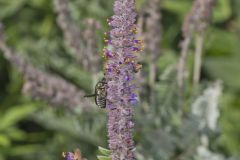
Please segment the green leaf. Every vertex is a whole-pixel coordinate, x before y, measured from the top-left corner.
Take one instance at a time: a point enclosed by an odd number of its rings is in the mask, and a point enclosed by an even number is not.
[[[167,10],[176,14],[182,18],[189,12],[190,12],[191,7],[191,3],[188,1],[184,0],[178,1],[180,0],[167,0],[162,2],[162,7]]]
[[[9,139],[6,135],[0,134],[0,146],[4,146],[5,147],[10,146],[11,143]]]
[[[175,64],[177,61],[176,52],[173,51],[175,50],[166,50],[168,49],[164,50],[164,54],[158,59],[158,63],[157,63],[159,68],[162,70],[164,68],[166,68],[173,64]]]
[[[98,160],[112,160],[112,158],[108,156],[97,156]]]
[[[21,130],[16,127],[9,127],[11,128],[6,128],[8,129],[4,130],[6,134],[7,132],[8,137],[13,140],[20,141],[24,140],[28,138],[26,133],[22,130]]]
[[[45,5],[46,1],[47,0],[32,0],[29,2],[32,6],[41,8],[41,7]]]
[[[14,14],[18,12],[21,7],[22,9],[22,7],[25,3],[28,0],[11,0],[9,1],[0,1],[0,18],[5,18]]]
[[[214,8],[213,21],[216,22],[221,22],[225,21],[230,18],[231,14],[232,16],[231,5],[231,1],[227,0],[218,0],[217,6]]]
[[[110,156],[111,154],[111,150],[107,149],[104,148],[99,146],[98,148],[99,152],[100,152],[104,155],[106,156]]]
[[[35,152],[41,152],[39,151],[43,150],[42,146],[38,145],[23,145],[21,146],[13,147],[11,150],[11,155],[13,156],[26,155],[31,154]]]
[[[237,95],[232,92],[226,91],[226,89],[221,99],[221,113],[220,125],[222,134],[220,135],[219,140],[219,144],[232,155],[237,154],[235,155],[239,154],[240,147],[240,143],[238,140],[240,132],[240,126],[236,122],[240,121],[240,107],[239,109],[240,104],[239,95]]]
[[[0,160],[5,160],[5,157],[4,159],[3,155],[0,154]]]
[[[228,58],[226,57],[206,59],[204,65],[206,67],[206,71],[208,71],[212,78],[215,79],[219,79],[223,80],[224,84],[235,89],[240,89],[240,82],[239,84],[240,78],[240,74],[235,74],[238,73],[239,73],[239,62],[240,58],[234,56],[230,58]]]
[[[210,35],[206,38],[206,46],[205,44],[207,54],[212,55],[218,55],[216,56],[223,55],[229,55],[239,51],[240,47],[239,46],[239,37],[235,34],[231,32],[225,30],[215,29],[217,28],[212,28],[208,31]]]
[[[30,114],[34,112],[37,108],[35,104],[23,104],[25,105],[16,106],[8,110],[7,111],[3,116],[2,114],[2,118],[0,118],[1,123],[0,124],[0,130],[6,129],[6,128],[11,126],[12,125],[13,125]]]

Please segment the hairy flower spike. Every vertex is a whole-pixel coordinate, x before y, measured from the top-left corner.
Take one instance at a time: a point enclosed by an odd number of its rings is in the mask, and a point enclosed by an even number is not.
[[[135,39],[135,35],[137,32],[136,26],[135,24],[137,15],[135,11],[135,0],[115,0],[114,9],[114,15],[106,21],[112,28],[109,34],[109,38],[105,40],[107,46],[104,50],[104,54],[107,59],[105,66],[105,76],[107,83],[107,101],[106,106],[109,111],[108,131],[109,141],[109,146],[112,151],[112,160],[132,160],[136,159],[134,152],[134,143],[133,139],[132,134],[134,123],[132,119],[133,113],[133,106],[138,104],[138,98],[136,92],[136,86],[134,83],[135,76],[133,75],[137,72],[142,68],[142,65],[137,62],[137,58],[136,53],[143,49],[143,41]]]

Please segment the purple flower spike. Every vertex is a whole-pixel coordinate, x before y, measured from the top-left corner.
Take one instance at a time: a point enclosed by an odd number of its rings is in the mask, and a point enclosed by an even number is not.
[[[108,23],[112,28],[109,34],[109,39],[106,48],[111,48],[111,52],[115,54],[111,58],[107,58],[107,61],[105,65],[105,76],[107,84],[107,95],[106,106],[109,112],[108,129],[109,143],[109,147],[112,151],[112,160],[136,160],[134,150],[135,147],[132,134],[134,125],[133,118],[133,106],[138,103],[138,99],[136,93],[135,95],[136,86],[134,83],[135,73],[141,68],[137,61],[136,53],[142,50],[143,45],[142,41],[135,38],[135,35],[137,32],[135,23],[137,14],[135,12],[135,0],[115,0],[114,9],[115,16],[114,14],[109,20],[108,18]],[[109,56],[109,53],[106,54]]]

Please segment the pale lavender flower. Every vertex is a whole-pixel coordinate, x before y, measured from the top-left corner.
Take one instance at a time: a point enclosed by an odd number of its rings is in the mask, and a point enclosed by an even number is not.
[[[3,26],[0,22],[0,50],[2,50],[5,57],[13,66],[17,67],[19,71],[23,74],[25,82],[23,88],[23,92],[31,96],[32,98],[45,101],[54,106],[61,106],[68,107],[71,111],[77,106],[82,106],[85,111],[89,111],[92,105],[90,100],[84,98],[85,92],[81,90],[74,85],[70,83],[64,79],[56,75],[50,74],[41,70],[37,69],[36,67],[29,63],[21,56],[17,53],[5,43],[5,36],[3,32]]]
[[[145,87],[146,85],[149,87],[149,91],[147,94],[148,97],[151,105],[154,105],[155,93],[155,86],[158,70],[157,63],[159,58],[161,54],[161,45],[160,45],[162,37],[161,15],[160,4],[161,4],[161,0],[148,0],[148,4],[146,8],[144,8],[144,15],[143,16],[145,24],[142,23],[142,29],[144,29],[144,33],[138,35],[144,37],[144,41],[146,45],[145,50],[145,54],[143,58],[148,59],[147,63],[149,64],[148,77],[148,81],[147,85],[145,82]],[[143,77],[146,76],[146,72],[145,75],[141,75],[140,79],[147,79]]]
[[[73,19],[71,15],[71,13],[69,5],[70,5],[70,1],[68,0],[54,0],[54,5],[57,15],[57,22],[59,26],[63,32],[65,42],[66,42],[69,47],[73,52],[74,56],[79,63],[83,66],[83,68],[89,71],[94,74],[98,73],[100,70],[101,63],[100,62],[100,57],[96,56],[96,54],[98,51],[98,40],[97,36],[96,31],[101,28],[99,22],[94,19],[90,18],[85,19],[82,23],[87,27],[85,28],[81,28]],[[94,64],[96,65],[91,65]]]
[[[188,15],[186,17],[184,21],[183,28],[182,26],[183,39],[181,42],[181,56],[179,60],[178,67],[178,85],[182,90],[184,87],[184,82],[188,75],[188,73],[186,69],[186,63],[188,55],[189,49],[194,33],[203,34],[207,27],[212,14],[214,3],[215,5],[216,0],[195,0],[193,4],[192,9]]]
[[[54,6],[57,13],[57,21],[64,34],[64,37],[68,45],[77,53],[78,53],[78,56],[81,56],[81,46],[80,48],[81,40],[81,33],[80,28],[75,22],[72,18],[71,15],[69,8],[69,0],[54,0]]]
[[[109,139],[109,146],[112,151],[112,160],[131,160],[135,159],[134,148],[134,143],[132,134],[134,123],[132,119],[133,113],[133,106],[137,104],[138,100],[136,92],[136,86],[134,83],[134,74],[141,69],[142,65],[137,62],[137,57],[136,53],[142,50],[142,41],[135,39],[136,29],[135,23],[137,14],[135,12],[135,0],[116,0],[114,6],[114,11],[115,15],[111,17],[108,21],[109,24],[112,28],[109,34],[110,39],[105,41],[108,43],[106,48],[104,48],[104,54],[107,59],[105,67],[105,76],[107,83],[107,107],[109,111],[108,131]]]
[[[182,30],[184,38],[185,37],[191,37],[194,31],[201,32],[206,29],[207,26],[211,17],[214,5],[216,2],[216,0],[195,0],[193,4],[191,12],[185,18]]]

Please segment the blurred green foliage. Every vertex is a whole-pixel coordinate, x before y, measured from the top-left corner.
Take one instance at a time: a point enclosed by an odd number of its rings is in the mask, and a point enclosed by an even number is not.
[[[75,113],[71,113],[61,108],[52,108],[41,102],[32,101],[29,97],[24,96],[21,92],[23,81],[22,75],[11,65],[3,57],[1,52],[0,57],[0,160],[15,159],[24,159],[49,160],[60,159],[62,151],[76,148],[80,148],[84,156],[91,160],[96,158],[98,146],[107,147],[106,118],[106,113],[98,109],[86,114],[80,109]],[[27,59],[37,67],[58,74],[87,92],[92,91],[92,76],[78,64],[64,43],[62,33],[56,23],[56,14],[54,13],[52,0],[0,0],[0,21],[4,22],[8,42]],[[223,81],[224,89],[221,100],[220,134],[214,141],[212,149],[222,153],[228,157],[240,155],[240,128],[238,123],[240,119],[240,68],[239,64],[240,58],[239,52],[240,48],[240,0],[218,0],[211,26],[207,32],[207,37],[205,41],[205,50],[202,80],[209,81],[219,79]],[[144,102],[136,110],[136,118],[137,124],[135,137],[138,148],[142,155],[138,155],[138,159],[152,159],[168,159],[176,150],[180,152],[196,141],[197,132],[194,127],[199,122],[190,116],[183,120],[176,110],[175,91],[176,83],[166,84],[160,81],[156,86],[157,107],[149,106]],[[167,74],[167,70],[177,62],[179,53],[178,43],[181,38],[181,26],[184,18],[191,9],[192,0],[163,0],[162,4],[163,18],[163,37],[162,46],[163,54],[158,61],[158,66],[161,71],[161,77],[173,78],[173,73]],[[100,21],[103,31],[107,31],[106,19],[112,15],[113,0],[71,0],[71,6],[72,16],[81,27],[83,20],[90,17]],[[173,126],[172,134],[167,134],[158,128],[167,128],[169,124]],[[146,4],[147,0],[142,0],[137,3],[139,11]],[[195,93],[189,93],[188,98],[193,101]],[[103,33],[99,33],[99,37],[103,37]],[[162,139],[161,143],[155,139]]]

